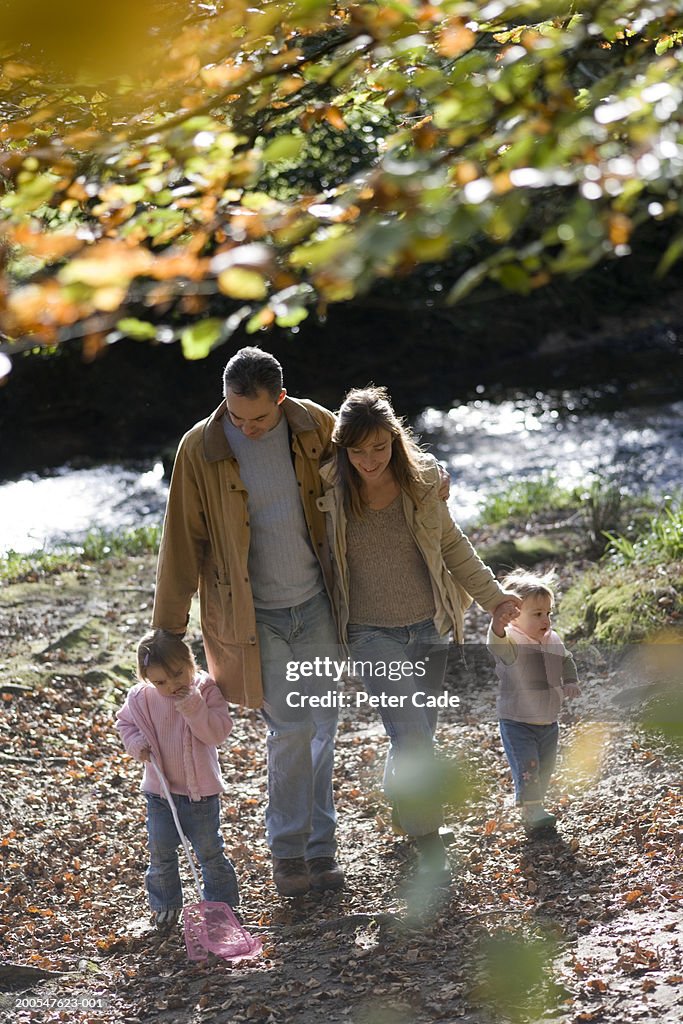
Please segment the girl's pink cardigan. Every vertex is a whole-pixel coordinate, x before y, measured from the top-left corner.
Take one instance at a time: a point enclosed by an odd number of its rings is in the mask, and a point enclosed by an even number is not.
[[[142,682],[132,687],[122,708],[117,714],[116,725],[128,753],[138,760],[143,749],[147,746],[158,761],[173,793],[184,795],[195,801],[225,791],[216,748],[230,734],[233,724],[225,701],[215,682],[201,672],[195,679],[189,695],[181,701],[160,694],[152,683]],[[161,788],[155,768],[147,760],[140,788],[145,792],[161,795]]]

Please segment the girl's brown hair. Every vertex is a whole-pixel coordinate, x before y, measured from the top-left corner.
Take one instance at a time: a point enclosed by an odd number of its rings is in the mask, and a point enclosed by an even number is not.
[[[190,648],[181,636],[159,629],[149,631],[140,641],[137,650],[137,675],[142,680],[147,680],[150,667],[158,666],[168,673],[175,671],[182,667],[189,667],[196,668],[194,656]]]
[[[391,433],[392,447],[390,466],[400,487],[414,497],[414,482],[420,472],[422,452],[410,430],[394,411],[386,388],[369,385],[364,388],[349,391],[336,415],[336,423],[331,438],[338,479],[341,484],[345,509],[358,518],[364,514],[365,507],[361,494],[359,475],[349,461],[347,449],[358,446],[379,430],[384,429]]]

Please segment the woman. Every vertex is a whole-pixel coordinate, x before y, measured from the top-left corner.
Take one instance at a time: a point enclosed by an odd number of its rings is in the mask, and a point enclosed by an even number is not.
[[[354,667],[368,692],[376,698],[390,744],[384,774],[385,793],[392,802],[394,826],[415,838],[419,854],[418,871],[441,883],[451,878],[446,853],[438,830],[442,822],[442,807],[432,743],[437,718],[434,697],[443,690],[449,632],[462,643],[464,612],[474,599],[491,613],[504,602],[512,602],[510,618],[519,604],[517,596],[503,591],[450,516],[446,503],[439,498],[440,476],[436,461],[422,452],[393,409],[385,389],[373,386],[350,391],[339,410],[332,438],[332,455],[320,472],[329,489],[318,505],[330,515],[336,586],[335,599],[342,638],[348,642]]]

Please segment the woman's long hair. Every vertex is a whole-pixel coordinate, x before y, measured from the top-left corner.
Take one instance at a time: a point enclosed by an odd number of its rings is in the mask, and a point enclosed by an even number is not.
[[[392,441],[392,452],[389,465],[400,487],[414,497],[414,483],[420,472],[422,452],[410,430],[394,412],[386,388],[369,385],[363,389],[356,388],[349,391],[336,415],[336,423],[331,437],[332,453],[343,495],[344,505],[348,513],[358,517],[364,515],[365,507],[361,494],[361,479],[349,460],[347,449],[357,447],[378,431],[384,429],[390,433]]]

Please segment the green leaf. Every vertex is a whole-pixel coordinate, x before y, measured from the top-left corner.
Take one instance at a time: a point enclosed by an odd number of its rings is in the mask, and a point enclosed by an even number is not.
[[[655,275],[658,278],[664,277],[675,263],[683,256],[683,234],[678,234],[671,242],[663,254],[656,268]]]
[[[182,353],[187,360],[196,360],[205,358],[222,337],[222,320],[215,318],[210,318],[186,328],[182,331],[181,338]]]
[[[156,329],[152,324],[135,318],[130,317],[119,320],[116,325],[117,329],[126,336],[141,341],[154,340],[156,337]]]
[[[279,327],[292,327],[297,325],[307,318],[309,311],[305,308],[300,306],[296,306],[289,309],[284,313],[276,315],[276,322]]]
[[[305,140],[303,136],[299,135],[290,134],[279,136],[272,140],[264,149],[262,155],[262,159],[264,163],[273,163],[288,160],[296,160],[304,148]]]
[[[231,267],[221,272],[218,276],[218,284],[222,293],[236,299],[253,300],[260,300],[265,298],[267,294],[267,284],[262,275],[255,270],[241,267]]]
[[[673,682],[670,692],[656,697],[646,707],[642,716],[642,726],[650,732],[658,733],[667,740],[683,749],[683,697]],[[671,648],[680,658],[680,653],[672,643]],[[679,672],[678,686],[680,686],[680,670]]]
[[[58,176],[50,173],[46,173],[30,177],[27,181],[22,181],[16,193],[4,197],[0,202],[1,207],[13,210],[15,214],[22,214],[34,211],[52,198],[58,180]]]
[[[520,266],[513,264],[508,264],[492,271],[491,276],[499,281],[506,289],[525,295],[530,292],[531,286],[528,273]]]

